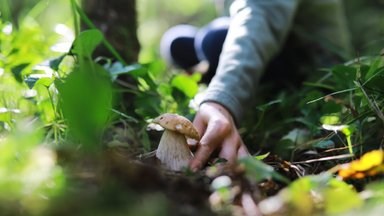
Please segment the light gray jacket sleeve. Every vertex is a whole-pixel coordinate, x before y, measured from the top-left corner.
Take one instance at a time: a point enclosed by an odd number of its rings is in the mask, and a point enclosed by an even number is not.
[[[278,53],[290,28],[293,21],[294,15],[300,0],[235,0],[230,8],[231,22],[227,36],[220,59],[218,68],[216,74],[203,95],[203,103],[209,101],[213,101],[223,105],[230,111],[237,122],[240,120],[245,110],[245,104],[252,99],[256,86],[264,68],[274,55]]]

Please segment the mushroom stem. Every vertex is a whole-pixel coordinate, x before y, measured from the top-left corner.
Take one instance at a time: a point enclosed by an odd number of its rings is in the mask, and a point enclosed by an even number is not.
[[[174,171],[179,171],[183,168],[188,166],[190,160],[193,156],[187,144],[185,136],[177,132],[174,132],[169,130],[165,130],[162,136],[156,153],[156,157],[168,168]]]

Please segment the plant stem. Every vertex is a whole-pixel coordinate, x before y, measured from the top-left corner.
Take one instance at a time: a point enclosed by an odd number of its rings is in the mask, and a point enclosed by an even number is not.
[[[57,119],[57,115],[56,110],[54,104],[52,95],[49,89],[49,87],[46,87],[46,89],[47,89],[51,104],[52,108],[54,112],[55,117],[55,121]]]
[[[112,54],[116,59],[124,65],[128,65],[127,64],[125,61],[116,50],[104,36],[102,42],[103,40],[103,43],[106,47]],[[72,3],[73,1],[75,5],[74,5],[76,9],[79,14],[81,19],[83,20],[86,25],[92,29],[97,29],[97,28],[84,12],[74,1],[76,0],[72,0]]]
[[[71,0],[71,9],[73,16],[74,28],[75,32],[75,36],[79,35],[80,29],[80,28],[77,15],[76,9],[77,3],[76,5],[76,0]]]

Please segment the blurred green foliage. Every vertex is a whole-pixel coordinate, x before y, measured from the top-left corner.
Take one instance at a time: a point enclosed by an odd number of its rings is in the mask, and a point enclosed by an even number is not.
[[[374,55],[380,52],[380,51],[384,46],[384,16],[381,14],[384,9],[384,1],[382,0],[358,1],[360,0],[344,0],[347,18],[348,23],[351,34],[352,44],[354,45],[356,57],[366,55]]]
[[[149,0],[141,0],[137,1],[139,18],[138,19],[139,26],[138,31],[139,40],[141,45],[141,49],[139,58],[140,62],[148,63],[159,58],[159,42],[162,36],[162,33],[172,26],[179,24],[189,24],[202,27],[217,16],[217,13],[215,9],[215,5],[213,0],[200,0],[188,1],[166,0],[153,1]]]
[[[91,58],[94,49],[106,40],[100,31],[95,29],[84,31],[76,35],[71,31],[73,23],[69,2],[65,0],[53,1],[12,1],[0,0],[0,213],[6,215],[36,215],[75,212],[60,205],[62,200],[68,201],[76,197],[84,198],[80,204],[76,198],[72,202],[79,210],[77,215],[121,215],[121,212],[134,215],[167,215],[169,206],[168,198],[162,193],[150,194],[139,194],[122,188],[113,177],[108,176],[102,181],[96,177],[92,184],[88,184],[94,173],[86,169],[99,166],[97,154],[101,153],[105,129],[114,124],[128,128],[130,136],[137,140],[124,143],[129,149],[131,143],[139,143],[141,152],[154,150],[145,129],[147,121],[165,112],[177,113],[191,117],[194,113],[189,101],[203,88],[199,83],[200,75],[191,76],[168,70],[158,56],[158,45],[162,32],[174,24],[185,23],[202,26],[218,15],[212,1],[199,0],[193,1],[162,0],[156,1],[138,0],[140,26],[138,30],[143,49],[140,58],[141,64],[128,65],[102,57]],[[283,92],[271,98],[261,96],[258,106],[252,108],[251,117],[243,124],[241,131],[245,141],[254,150],[265,149],[287,160],[296,161],[309,152],[313,155],[322,156],[323,151],[338,147],[357,155],[382,145],[383,106],[384,60],[378,53],[383,34],[383,16],[373,16],[380,13],[384,3],[378,0],[369,2],[347,1],[346,6],[353,41],[358,54],[370,55],[321,71],[322,78],[305,82],[304,88],[296,92]],[[274,198],[289,204],[294,215],[310,215],[313,211],[334,214],[347,212],[356,206],[364,213],[379,205],[382,200],[383,185],[379,183],[367,185],[365,192],[370,196],[362,197],[346,183],[335,179],[328,175],[317,175],[305,177],[291,183],[270,166],[252,157],[240,161],[245,167],[245,172],[251,181],[259,182],[271,178],[290,185]],[[87,172],[78,172],[69,157],[60,158],[58,153],[65,154],[67,146]],[[120,83],[124,88],[115,86],[116,77],[123,74],[128,74],[132,82]],[[129,98],[121,98],[120,93],[130,93]],[[77,175],[84,175],[90,179],[81,181]],[[80,187],[84,185],[88,186],[85,195]],[[86,15],[79,13],[83,20]],[[337,164],[329,162],[329,167]],[[122,103],[118,100],[129,100]]]
[[[5,136],[1,134],[0,147],[0,210],[2,215],[13,215],[17,214],[24,215],[41,215],[50,205],[52,199],[60,195],[66,186],[66,178],[62,169],[56,162],[57,156],[50,143],[44,143],[44,132],[38,124],[28,121],[20,121],[15,129],[10,133]]]

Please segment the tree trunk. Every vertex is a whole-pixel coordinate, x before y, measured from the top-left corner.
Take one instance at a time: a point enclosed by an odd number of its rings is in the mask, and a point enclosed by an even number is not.
[[[102,31],[107,39],[114,47],[128,64],[137,61],[139,49],[139,44],[136,32],[137,28],[136,13],[136,0],[82,0],[83,5],[82,5],[85,12],[96,26]],[[101,46],[96,50],[95,55],[100,56],[112,57],[112,54],[103,46]]]

